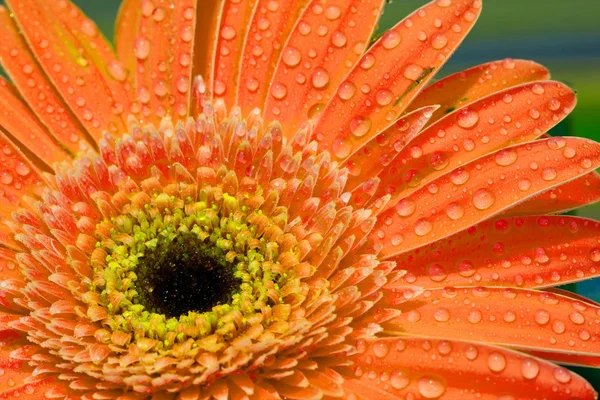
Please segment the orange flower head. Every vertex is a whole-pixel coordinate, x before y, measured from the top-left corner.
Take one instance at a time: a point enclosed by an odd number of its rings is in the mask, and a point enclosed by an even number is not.
[[[545,134],[575,107],[575,94],[535,62],[509,59],[481,65],[432,83],[432,79],[470,30],[481,11],[481,0],[436,0],[417,11],[371,42],[384,0],[124,0],[117,20],[116,53],[91,21],[67,0],[7,0],[8,9],[0,6],[0,60],[11,81],[0,79],[0,397],[26,399],[176,399],[180,400],[329,399],[596,399],[596,393],[584,379],[555,363],[600,366],[600,305],[552,287],[600,275],[599,222],[558,214],[600,199],[600,145],[587,139],[552,137]]]

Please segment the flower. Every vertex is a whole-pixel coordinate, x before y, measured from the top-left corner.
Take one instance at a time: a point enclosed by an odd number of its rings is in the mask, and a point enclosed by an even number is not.
[[[0,392],[4,398],[135,399],[454,399],[471,396],[486,399],[594,399],[597,395],[584,379],[552,362],[597,366],[600,359],[600,305],[552,287],[599,275],[599,223],[558,213],[599,200],[600,145],[586,139],[551,137],[545,134],[575,107],[575,94],[563,84],[549,80],[548,70],[530,61],[506,60],[487,63],[427,85],[470,30],[481,11],[481,0],[437,0],[418,10],[370,44],[383,0],[244,0],[240,1],[124,0],[117,23],[116,55],[93,23],[67,0],[6,0],[10,10],[0,7],[0,59],[12,82],[0,80],[2,224],[0,228]]]

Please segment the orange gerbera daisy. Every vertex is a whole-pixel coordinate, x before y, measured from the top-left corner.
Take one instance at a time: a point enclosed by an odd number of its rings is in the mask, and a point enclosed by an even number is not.
[[[596,221],[555,214],[599,199],[600,144],[584,139],[545,136],[576,105],[573,91],[551,80],[546,69],[530,61],[506,60],[480,65],[425,87],[470,30],[481,11],[481,0],[437,0],[425,6],[370,43],[384,0],[124,0],[117,23],[116,55],[93,23],[67,0],[7,0],[9,10],[0,7],[0,59],[12,82],[0,80],[1,213],[0,238],[0,393],[4,398],[37,399],[388,399],[596,399],[596,393],[584,379],[550,362],[595,366],[600,365],[600,305],[551,287],[600,275],[600,225]]]

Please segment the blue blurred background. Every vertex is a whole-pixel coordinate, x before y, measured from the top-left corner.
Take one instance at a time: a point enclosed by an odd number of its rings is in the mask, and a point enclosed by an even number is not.
[[[551,71],[553,78],[564,82],[576,90],[578,95],[578,106],[565,123],[555,128],[554,133],[582,136],[600,140],[600,0],[485,0],[481,20],[438,77],[484,62],[508,57],[533,59],[547,66]],[[113,24],[120,0],[73,0],[96,21],[108,38],[113,39]],[[387,29],[427,1],[423,0],[389,0],[380,24],[380,30]],[[600,279],[569,286],[568,289],[578,292],[600,302]],[[576,369],[583,375],[600,390],[600,372],[595,370]],[[573,212],[577,215],[600,219],[600,204]]]

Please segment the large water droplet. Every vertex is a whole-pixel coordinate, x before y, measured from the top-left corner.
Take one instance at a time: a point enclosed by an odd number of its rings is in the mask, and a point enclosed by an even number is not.
[[[321,68],[316,68],[313,72],[311,76],[311,81],[314,87],[318,89],[324,88],[329,82],[329,75],[327,71],[325,69]]]
[[[504,370],[506,366],[506,360],[505,356],[501,353],[499,352],[492,352],[488,357],[487,363],[489,368],[494,372],[500,372]]]
[[[479,114],[475,111],[468,108],[459,111],[457,117],[457,122],[460,127],[467,129],[474,127],[478,123],[479,119]]]
[[[301,52],[296,48],[292,46],[288,46],[283,50],[282,59],[283,63],[289,67],[294,67],[300,63],[301,59]]]
[[[387,49],[392,49],[398,46],[401,41],[401,37],[399,33],[395,31],[389,31],[385,33],[384,34],[381,40],[382,40],[382,46]]]
[[[495,196],[491,192],[486,189],[478,189],[473,195],[472,201],[475,208],[479,210],[485,210],[489,208],[494,204],[495,200]]]
[[[365,135],[370,131],[372,123],[370,119],[366,117],[356,117],[352,119],[350,125],[350,129],[352,134],[357,137],[361,137]]]
[[[434,399],[438,398],[444,394],[446,386],[445,383],[438,378],[433,377],[429,376],[424,376],[419,379],[417,385],[420,395],[427,399]]]
[[[279,100],[283,99],[287,94],[287,87],[282,83],[276,82],[272,84],[271,89],[271,95],[275,98]]]
[[[339,87],[338,92],[338,96],[343,100],[347,100],[351,99],[356,91],[356,87],[353,83],[349,81],[344,81]]]

